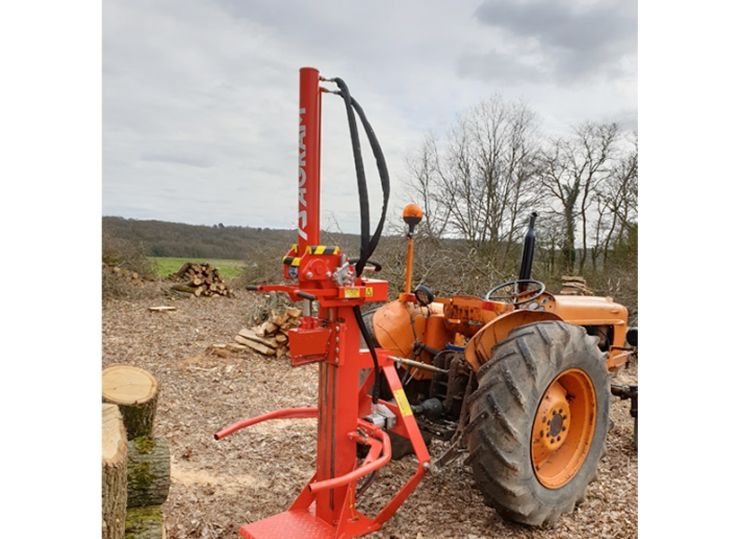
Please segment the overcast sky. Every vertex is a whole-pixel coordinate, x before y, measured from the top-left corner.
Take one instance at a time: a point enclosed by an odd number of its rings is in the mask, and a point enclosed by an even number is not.
[[[551,0],[373,1],[104,0],[103,13],[103,214],[211,225],[216,223],[294,229],[296,218],[298,68],[314,65],[326,76],[342,76],[366,112],[382,144],[392,178],[392,203],[395,214],[409,198],[407,194],[405,156],[417,148],[428,131],[443,133],[458,114],[493,94],[525,101],[538,115],[543,132],[562,133],[581,120],[614,120],[631,130],[637,123],[637,7],[634,1]],[[322,228],[358,232],[358,200],[344,107],[337,96],[326,95],[323,115]],[[380,211],[380,189],[376,173],[369,177],[373,217]],[[366,144],[363,158],[372,172],[373,160]]]

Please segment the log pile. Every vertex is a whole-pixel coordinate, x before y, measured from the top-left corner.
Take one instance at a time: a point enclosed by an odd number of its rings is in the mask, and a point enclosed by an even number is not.
[[[561,277],[562,284],[560,294],[563,295],[568,295],[589,296],[594,295],[594,291],[588,287],[584,278],[580,276],[571,276],[565,275]]]
[[[133,539],[162,539],[166,536],[160,507],[167,499],[170,486],[170,452],[167,440],[152,436],[159,391],[158,381],[148,371],[129,365],[114,365],[104,369],[102,377],[103,403],[103,537]],[[115,458],[108,457],[107,461],[117,463],[106,467],[105,447],[114,447],[110,436],[105,434],[105,415],[120,418],[120,428],[116,444],[119,448]],[[113,484],[118,485],[117,496],[109,493]],[[111,507],[119,512],[113,515]],[[108,449],[107,454],[114,454]]]
[[[196,263],[186,262],[177,272],[170,275],[171,279],[183,281],[172,286],[173,290],[190,293],[197,297],[204,296],[231,296],[232,294],[220,276],[217,268],[208,263]]]
[[[302,313],[300,309],[295,307],[287,307],[283,312],[272,311],[270,318],[258,325],[241,329],[234,339],[234,343],[220,344],[214,344],[209,347],[207,352],[223,357],[228,357],[232,354],[249,350],[253,350],[263,355],[279,358],[287,355],[289,349],[288,334],[289,329],[296,328],[299,324]]]
[[[142,282],[152,280],[143,276],[137,272],[126,268],[115,265],[109,265],[104,262],[103,261],[102,266],[103,273],[104,272],[115,275],[131,281],[135,283],[144,283]]]

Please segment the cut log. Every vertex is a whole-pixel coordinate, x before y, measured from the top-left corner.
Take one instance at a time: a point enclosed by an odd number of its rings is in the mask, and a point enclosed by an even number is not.
[[[302,313],[301,309],[300,309],[296,307],[287,307],[286,310],[287,315],[291,318],[297,318],[301,317]]]
[[[176,273],[175,275],[178,277],[184,277],[185,274],[189,271],[191,267],[191,263],[187,262],[188,263],[184,263]]]
[[[235,343],[227,343],[226,345],[227,349],[233,352],[242,352],[250,348],[246,346],[241,344]]]
[[[280,327],[281,327],[286,323],[288,318],[289,318],[286,314],[282,314],[280,315],[276,315],[272,316],[270,322]]]
[[[264,337],[266,333],[266,323],[268,322],[265,322],[261,324],[252,328],[252,330],[256,335],[260,337]]]
[[[171,306],[162,305],[160,306],[152,306],[148,308],[148,310],[154,312],[158,312],[175,311],[177,307]]]
[[[105,369],[102,374],[103,401],[119,405],[129,440],[140,436],[151,436],[158,397],[158,383],[152,374],[145,370],[131,365],[114,365]]]
[[[584,284],[586,283],[585,278],[581,276],[574,276],[564,275],[562,276],[561,277],[561,281],[564,282],[570,282],[574,281],[576,282],[580,282]]]
[[[262,354],[267,355],[275,355],[275,349],[265,345],[258,342],[247,339],[239,335],[236,335],[235,339],[237,343],[247,346],[252,349]]]
[[[264,331],[266,336],[271,336],[275,334],[279,329],[279,326],[269,321],[267,321],[263,324],[264,328]]]
[[[282,333],[278,333],[275,337],[276,342],[281,345],[287,343],[288,339],[287,335],[285,335]]]
[[[168,443],[165,439],[141,437],[128,441],[127,487],[128,491],[127,504],[128,508],[159,505],[165,502],[168,496],[170,485],[170,451]]]
[[[123,539],[125,535],[125,529],[127,494],[127,451],[125,427],[118,407],[113,404],[102,404],[102,539]]]
[[[243,328],[238,335],[248,340],[254,341],[256,342],[275,349],[277,345],[275,340],[272,338],[267,338],[258,336],[254,331],[248,328]],[[245,342],[240,344],[246,344]]]
[[[189,285],[183,284],[175,284],[171,286],[172,289],[177,291],[184,292],[192,294],[195,294],[195,287]]]
[[[133,508],[127,510],[125,524],[125,539],[165,539],[166,535],[161,508],[160,506],[151,506],[147,507]]]

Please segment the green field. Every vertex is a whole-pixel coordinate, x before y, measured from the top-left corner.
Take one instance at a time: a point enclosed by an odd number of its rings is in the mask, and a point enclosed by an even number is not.
[[[185,262],[202,263],[207,262],[215,266],[218,270],[221,277],[225,278],[229,278],[238,276],[242,270],[244,264],[243,261],[231,259],[215,259],[193,258],[167,257],[146,257],[153,262],[158,275],[162,277],[165,277],[177,271]]]

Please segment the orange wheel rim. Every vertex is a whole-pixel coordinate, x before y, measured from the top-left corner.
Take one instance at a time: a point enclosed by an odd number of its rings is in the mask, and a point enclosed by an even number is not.
[[[533,425],[531,441],[531,455],[533,467],[537,478],[545,487],[553,489],[562,487],[574,477],[583,464],[591,446],[596,424],[596,396],[593,384],[586,373],[578,369],[569,369],[559,374],[549,385],[539,403]]]

